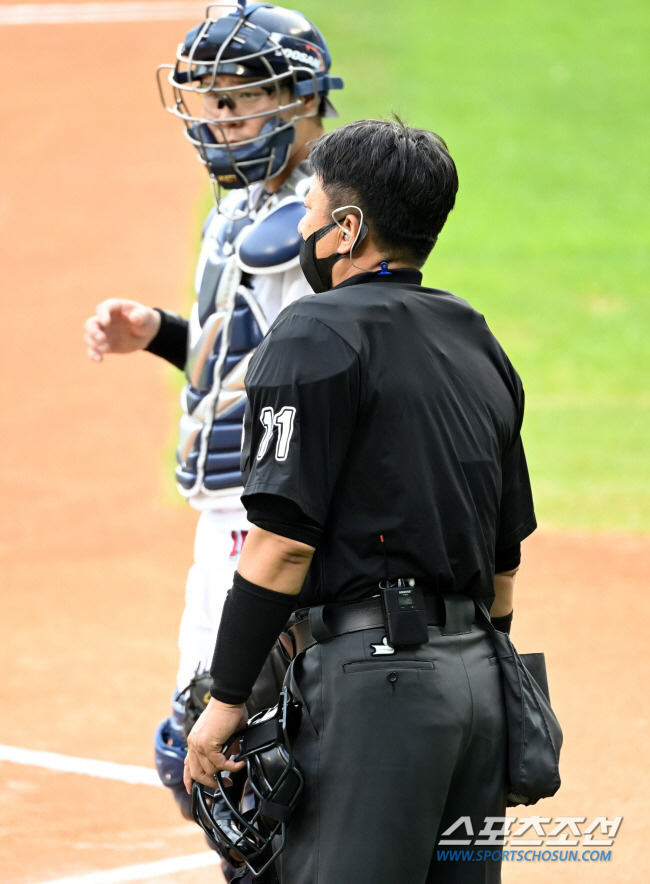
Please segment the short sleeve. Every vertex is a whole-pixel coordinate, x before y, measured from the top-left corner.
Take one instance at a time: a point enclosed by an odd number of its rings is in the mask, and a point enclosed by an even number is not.
[[[360,375],[357,355],[347,342],[320,320],[301,314],[293,314],[290,307],[278,320],[256,351],[246,375],[248,401],[245,419],[241,466],[245,484],[242,500],[244,504],[255,494],[276,495],[292,501],[311,519],[321,527],[325,522],[357,419],[360,390]]]
[[[312,520],[294,503],[286,498],[275,495],[256,494],[248,496],[246,504],[248,521],[261,528],[281,536],[293,539],[317,548],[321,542],[323,530]]]
[[[518,433],[502,459],[502,489],[500,507],[499,527],[496,543],[496,550],[503,550],[513,546],[524,539],[535,530],[537,524],[534,512],[533,498],[528,469],[521,437]]]

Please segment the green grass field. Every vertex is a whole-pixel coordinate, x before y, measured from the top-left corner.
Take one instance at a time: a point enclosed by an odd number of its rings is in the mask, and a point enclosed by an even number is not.
[[[643,0],[623,0],[615,4],[599,0],[549,0],[542,4],[524,0],[385,3],[305,0],[299,7],[325,31],[334,59],[333,72],[345,78],[346,88],[334,96],[341,122],[398,113],[408,123],[433,129],[445,137],[459,169],[460,187],[457,204],[425,269],[425,282],[463,296],[483,312],[522,376],[528,394],[524,434],[541,528],[650,531],[650,395],[648,391],[650,310],[647,295],[650,272],[649,174],[650,114],[650,6]]]
[[[484,313],[524,379],[528,402],[524,434],[541,526],[557,528],[650,531],[650,305],[648,296],[650,272],[650,52],[650,7],[642,0],[627,0],[614,4],[600,0],[549,0],[542,4],[525,0],[384,3],[305,0],[301,8],[326,31],[338,73],[347,81],[336,102],[343,121],[398,112],[410,124],[434,129],[445,137],[459,168],[460,187],[457,205],[426,267],[425,282],[463,296]]]

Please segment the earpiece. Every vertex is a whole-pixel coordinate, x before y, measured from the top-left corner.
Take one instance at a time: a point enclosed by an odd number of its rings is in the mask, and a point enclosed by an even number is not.
[[[350,261],[353,249],[363,241],[368,232],[368,227],[363,218],[363,211],[357,206],[350,205],[348,206],[339,207],[332,211],[331,216],[334,222],[343,232],[343,241],[349,241],[350,237],[350,232],[346,230],[336,216],[339,213],[352,209],[359,213],[360,228],[356,235],[350,251]]]

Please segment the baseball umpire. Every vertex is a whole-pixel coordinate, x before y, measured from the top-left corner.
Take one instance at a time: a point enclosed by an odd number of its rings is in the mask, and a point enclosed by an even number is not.
[[[300,268],[298,223],[305,212],[303,197],[309,181],[308,144],[324,133],[322,117],[337,116],[327,94],[344,86],[341,79],[330,76],[331,57],[323,34],[299,12],[268,4],[233,0],[232,6],[209,7],[206,20],[191,30],[177,49],[176,63],[159,69],[159,86],[168,111],[183,122],[184,132],[210,174],[218,204],[205,223],[196,277],[197,300],[189,320],[130,300],[112,299],[101,303],[86,324],[85,338],[90,358],[100,362],[106,354],[149,350],[186,372],[176,478],[180,493],[200,512],[179,637],[180,657],[172,715],[163,721],[156,735],[156,764],[164,784],[172,789],[186,817],[191,818],[190,804],[182,782],[188,710],[204,695],[200,680],[187,692],[194,675],[209,667],[223,602],[249,525],[241,500],[240,452],[245,399],[244,374],[253,351],[281,309],[300,296],[313,293]],[[262,705],[273,705],[277,692],[258,702]]]
[[[435,846],[440,833],[463,815],[480,829],[486,817],[505,813],[505,740],[502,689],[488,633],[477,623],[475,601],[483,601],[502,627],[508,628],[521,542],[536,526],[527,467],[520,435],[525,400],[520,378],[479,313],[451,293],[422,287],[420,270],[455,203],[458,182],[455,165],[442,139],[430,132],[409,128],[396,119],[348,124],[321,138],[312,149],[313,178],[302,223],[301,265],[317,294],[297,301],[281,314],[251,360],[246,379],[248,401],[242,461],[245,480],[244,501],[252,524],[226,601],[212,664],[212,698],[190,735],[184,783],[213,785],[216,770],[236,770],[240,764],[220,752],[228,738],[245,721],[244,703],[269,648],[293,611],[299,622],[291,628],[297,651],[284,683],[303,710],[292,752],[305,780],[304,794],[288,825],[286,848],[277,861],[281,884],[410,884],[499,882],[500,862],[437,863]]]

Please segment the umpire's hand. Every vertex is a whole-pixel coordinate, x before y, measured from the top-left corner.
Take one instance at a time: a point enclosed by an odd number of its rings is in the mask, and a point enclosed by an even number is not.
[[[234,772],[245,767],[245,762],[235,762],[227,758],[222,752],[223,746],[232,735],[247,724],[247,713],[245,705],[231,706],[212,698],[192,729],[188,737],[188,750],[184,767],[184,784],[187,791],[191,795],[193,780],[214,789],[215,783],[214,776],[217,771],[223,770]]]

